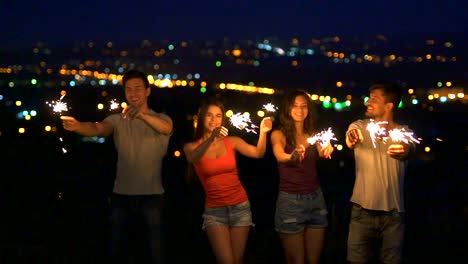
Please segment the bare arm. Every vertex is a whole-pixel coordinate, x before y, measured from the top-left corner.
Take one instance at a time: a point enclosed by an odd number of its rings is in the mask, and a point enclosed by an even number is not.
[[[145,122],[153,129],[163,134],[168,135],[172,134],[173,129],[173,125],[171,120],[162,118],[149,114],[142,114],[137,118],[139,118]]]
[[[148,110],[144,111],[139,107],[133,105],[129,105],[123,109],[122,114],[125,119],[132,120],[137,118],[142,120],[150,126],[154,130],[158,132],[163,134],[168,135],[172,134],[173,130],[173,126],[171,118],[164,118],[150,114]]]
[[[284,151],[286,144],[286,139],[283,133],[280,130],[276,130],[272,132],[271,139],[272,146],[273,152],[278,162],[280,162],[301,161],[303,159],[305,152],[305,147],[301,145],[297,148],[290,154],[289,154]]]
[[[266,152],[267,138],[267,134],[272,128],[272,123],[271,118],[267,117],[261,121],[260,127],[259,138],[256,146],[249,144],[242,139],[238,137],[230,137],[231,144],[232,144],[234,149],[244,156],[252,158],[262,158]]]
[[[196,142],[188,143],[184,146],[184,152],[188,162],[193,163],[194,163],[200,160],[206,152],[209,147],[216,137],[224,138],[228,134],[228,130],[224,127],[220,127],[216,129],[215,129],[209,138],[200,144],[198,145]]]
[[[63,123],[64,130],[75,132],[83,136],[103,136],[105,137],[110,135],[113,131],[112,125],[106,122],[81,122],[77,120],[73,117],[67,116],[60,116]]]

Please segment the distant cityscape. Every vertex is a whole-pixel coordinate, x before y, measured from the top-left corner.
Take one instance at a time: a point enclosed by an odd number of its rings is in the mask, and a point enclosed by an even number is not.
[[[466,41],[462,36],[442,37],[430,36],[404,40],[392,40],[380,34],[371,39],[343,39],[338,36],[320,39],[303,40],[299,38],[287,39],[267,38],[255,40],[186,41],[177,42],[144,40],[137,46],[127,46],[113,42],[98,43],[90,41],[78,43],[70,47],[51,47],[41,42],[33,44],[29,50],[20,51],[4,49],[0,51],[0,104],[21,123],[16,127],[0,127],[0,135],[7,133],[26,133],[28,124],[23,122],[42,116],[49,115],[52,111],[44,106],[65,97],[64,102],[69,101],[71,106],[79,103],[70,99],[81,90],[95,90],[95,104],[85,106],[97,112],[101,112],[124,102],[122,90],[114,87],[120,87],[122,75],[126,70],[135,68],[145,71],[154,89],[167,89],[174,93],[185,90],[198,95],[231,92],[239,96],[243,94],[254,94],[266,96],[279,96],[291,89],[299,88],[308,91],[314,101],[323,108],[338,112],[348,111],[354,106],[361,107],[365,101],[368,86],[379,80],[397,81],[403,86],[405,94],[400,107],[411,107],[429,112],[437,111],[446,104],[455,103],[465,105],[467,97],[464,91],[467,85],[466,70],[467,66]],[[184,118],[191,121],[198,103],[196,99]],[[267,100],[250,104],[249,111],[258,111]],[[54,132],[56,129],[46,117],[43,125],[45,130]],[[187,96],[186,92],[181,92],[179,96]]]

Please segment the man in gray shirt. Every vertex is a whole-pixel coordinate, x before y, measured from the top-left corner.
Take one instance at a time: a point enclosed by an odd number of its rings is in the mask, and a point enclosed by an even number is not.
[[[163,263],[161,219],[161,214],[164,192],[161,175],[162,161],[167,151],[169,140],[173,130],[172,119],[164,114],[155,112],[148,107],[148,100],[151,90],[147,75],[140,71],[130,70],[124,74],[122,81],[128,106],[120,113],[110,115],[101,122],[81,122],[70,116],[62,116],[64,130],[73,131],[84,136],[108,136],[113,133],[114,140],[118,156],[116,177],[111,198],[111,218],[112,236],[110,246],[110,252],[113,263],[121,261],[125,258],[122,252],[122,240],[130,217],[136,214],[142,215],[147,230],[151,263]]]
[[[351,201],[353,203],[349,228],[347,259],[352,263],[367,263],[378,254],[380,263],[401,263],[403,239],[404,235],[404,205],[403,188],[407,158],[414,145],[411,141],[405,143],[389,138],[385,131],[403,130],[410,133],[407,127],[397,124],[392,117],[401,100],[401,88],[395,84],[376,84],[370,87],[370,98],[366,103],[367,109],[365,114],[370,119],[358,120],[350,125],[346,134],[346,143],[348,147],[354,150],[356,175]],[[374,124],[376,129],[368,130],[368,126]],[[376,244],[381,246],[374,252]]]

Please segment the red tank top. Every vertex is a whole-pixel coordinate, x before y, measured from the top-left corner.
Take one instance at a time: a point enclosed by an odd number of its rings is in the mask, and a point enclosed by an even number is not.
[[[247,194],[239,179],[235,155],[235,153],[228,138],[223,139],[227,151],[224,155],[218,158],[206,158],[204,155],[198,162],[194,163],[194,167],[204,189],[206,195],[205,202],[205,206],[210,208],[237,204],[248,200]]]

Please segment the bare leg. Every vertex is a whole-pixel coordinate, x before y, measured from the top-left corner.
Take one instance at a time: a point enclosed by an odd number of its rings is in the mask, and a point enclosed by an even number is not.
[[[233,255],[231,242],[230,231],[228,227],[221,225],[213,225],[215,226],[210,226],[206,228],[207,235],[209,240],[218,264],[233,264]]]
[[[288,264],[303,264],[304,262],[304,234],[302,231],[301,233],[293,234],[288,234],[280,233],[280,238],[285,252],[285,256]]]
[[[304,247],[305,247],[307,262],[310,264],[318,264],[319,262],[323,247],[325,235],[325,228],[306,228],[305,235]]]
[[[231,239],[232,253],[234,262],[232,263],[242,264],[244,259],[244,254],[248,237],[250,228],[250,226],[245,226],[243,227],[233,227],[230,229]]]

